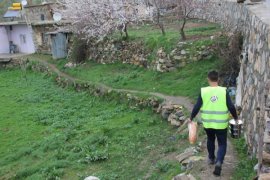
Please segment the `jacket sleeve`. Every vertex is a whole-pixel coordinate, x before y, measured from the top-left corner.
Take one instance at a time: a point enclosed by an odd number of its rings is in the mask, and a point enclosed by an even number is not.
[[[202,107],[203,101],[202,102],[201,92],[198,97],[197,101],[192,111],[192,113],[190,119],[193,120],[199,112],[201,107]]]
[[[227,91],[226,97],[226,101],[227,107],[230,112],[235,120],[238,120],[238,117],[236,109],[234,105],[231,100],[229,93]]]

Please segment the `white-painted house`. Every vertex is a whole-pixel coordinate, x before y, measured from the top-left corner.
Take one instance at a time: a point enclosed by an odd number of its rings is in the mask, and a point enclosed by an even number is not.
[[[18,53],[25,53],[29,54],[35,52],[35,48],[32,36],[30,30],[25,22],[11,21],[9,22],[4,22],[0,23],[0,53],[11,53],[12,50],[14,50]]]

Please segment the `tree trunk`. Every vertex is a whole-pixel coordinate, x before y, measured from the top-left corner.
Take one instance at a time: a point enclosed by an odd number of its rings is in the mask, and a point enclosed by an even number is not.
[[[158,7],[157,14],[157,23],[160,29],[161,29],[162,35],[166,35],[165,29],[163,23],[160,22],[160,11]]]
[[[183,22],[181,27],[180,30],[180,34],[183,41],[187,40],[186,39],[185,31],[184,30],[186,23],[187,19],[186,21],[186,18],[182,19],[185,21]]]
[[[163,34],[165,37],[166,34],[163,23],[159,23],[159,28],[160,28],[162,32],[162,36]]]
[[[124,31],[125,33],[125,39],[128,39],[129,37],[128,30],[127,29],[128,23],[125,23]]]

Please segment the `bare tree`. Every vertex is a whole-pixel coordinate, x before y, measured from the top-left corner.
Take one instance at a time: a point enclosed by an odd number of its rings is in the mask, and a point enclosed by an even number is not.
[[[156,13],[156,22],[157,24],[161,30],[162,34],[164,35],[166,34],[165,31],[164,25],[162,21],[161,20],[161,10],[162,8],[165,4],[164,0],[153,0],[154,5]]]
[[[177,18],[181,23],[180,27],[179,29],[182,40],[186,40],[186,37],[184,29],[185,29],[186,24],[189,19],[193,19],[194,17],[198,17],[198,13],[203,14],[206,9],[209,3],[209,0],[174,0],[174,2],[176,5],[175,11]]]

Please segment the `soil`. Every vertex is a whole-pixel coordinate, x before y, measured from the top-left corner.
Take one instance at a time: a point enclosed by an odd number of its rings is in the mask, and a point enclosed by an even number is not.
[[[197,179],[204,180],[228,180],[232,179],[232,176],[235,168],[237,164],[237,157],[232,145],[230,141],[230,139],[228,139],[228,145],[227,152],[222,169],[222,173],[221,177],[215,177],[213,174],[214,166],[207,165],[207,156],[206,139],[203,139],[203,155],[201,156],[205,157],[205,161],[199,161],[195,163],[193,168],[190,173]],[[174,104],[178,104],[184,106],[188,111],[192,111],[193,105],[191,101],[186,97],[176,96],[171,96],[160,93],[150,92],[139,91],[135,90],[117,89],[108,86],[103,84],[98,84],[104,88],[113,90],[115,91],[133,93],[143,93],[143,94],[147,93],[149,94],[165,100],[165,102],[171,103]],[[35,58],[35,60],[43,64],[48,67],[59,76],[70,80],[73,81],[80,80],[78,79],[73,77],[59,70],[55,65],[41,59]]]

